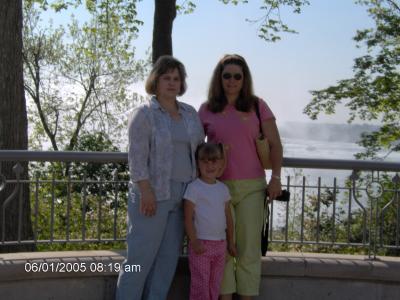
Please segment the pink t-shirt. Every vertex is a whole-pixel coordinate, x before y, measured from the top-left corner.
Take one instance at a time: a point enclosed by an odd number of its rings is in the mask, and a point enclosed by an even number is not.
[[[205,103],[200,108],[199,115],[205,131],[208,141],[223,143],[227,148],[227,165],[225,170],[220,179],[225,180],[252,179],[266,176],[264,170],[258,158],[255,145],[255,140],[259,134],[259,122],[255,112],[240,112],[232,105],[228,104],[222,112],[218,113],[209,112]],[[275,119],[273,113],[264,101],[260,99],[259,104],[260,116],[262,121],[269,119]]]

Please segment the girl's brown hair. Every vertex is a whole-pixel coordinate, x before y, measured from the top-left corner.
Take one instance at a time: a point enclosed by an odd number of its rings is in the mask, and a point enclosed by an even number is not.
[[[235,54],[230,55],[225,55],[218,63],[214,70],[209,87],[207,106],[208,110],[215,113],[223,111],[228,102],[223,90],[222,81],[222,73],[226,65],[233,64],[241,67],[243,74],[243,85],[239,97],[235,102],[235,106],[238,111],[249,112],[254,108],[257,98],[254,94],[251,74],[248,66],[245,60],[242,56]]]
[[[173,57],[168,55],[160,56],[154,65],[146,81],[145,85],[145,89],[148,94],[154,95],[156,94],[157,86],[158,81],[161,75],[177,69],[180,76],[181,84],[180,91],[178,95],[180,96],[184,94],[187,88],[186,81],[186,71],[184,65],[180,61]]]
[[[199,145],[198,146],[196,150],[195,155],[196,162],[197,162],[201,159],[222,159],[224,155],[223,146],[221,143],[204,142]]]

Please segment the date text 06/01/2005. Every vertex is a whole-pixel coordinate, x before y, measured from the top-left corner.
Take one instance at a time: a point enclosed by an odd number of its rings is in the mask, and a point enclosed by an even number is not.
[[[121,265],[121,263],[115,262],[114,263],[110,262],[26,262],[24,266],[25,272],[30,272],[34,273],[39,272],[62,273],[85,272],[120,272],[122,267],[125,273],[132,272],[141,272],[141,265]]]

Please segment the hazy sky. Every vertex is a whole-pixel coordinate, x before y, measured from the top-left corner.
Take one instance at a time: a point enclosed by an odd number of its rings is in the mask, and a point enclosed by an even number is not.
[[[224,4],[217,0],[196,0],[197,8],[191,15],[178,15],[174,22],[173,35],[173,54],[186,65],[188,76],[188,92],[180,98],[198,108],[205,98],[211,74],[218,60],[226,53],[238,53],[246,58],[253,75],[256,94],[267,101],[279,121],[309,121],[308,117],[302,113],[303,108],[311,99],[309,91],[315,89],[321,89],[333,84],[338,80],[350,77],[352,73],[353,59],[363,54],[364,50],[357,49],[352,38],[358,29],[370,28],[373,24],[364,7],[356,4],[351,0],[311,0],[311,5],[304,8],[303,14],[298,15],[286,10],[282,10],[282,19],[300,34],[284,34],[281,41],[274,43],[265,42],[257,36],[257,25],[248,23],[245,19],[258,19],[264,13],[259,8],[262,0],[251,0],[251,4],[234,6]],[[144,23],[135,42],[139,56],[144,56],[145,50],[151,46],[154,6],[154,0],[145,0],[138,3],[138,16]],[[323,122],[344,122],[348,117],[344,110],[333,117],[320,117]],[[135,89],[145,93],[139,84]]]
[[[299,34],[281,34],[282,40],[275,43],[266,42],[258,37],[257,29],[260,24],[251,24],[245,19],[259,19],[265,13],[258,8],[263,0],[251,0],[249,4],[241,5],[225,5],[219,0],[196,0],[197,7],[193,13],[188,15],[178,15],[174,22],[173,33],[173,54],[186,65],[188,76],[188,90],[180,99],[198,108],[205,99],[212,72],[219,59],[225,54],[238,53],[246,58],[253,76],[255,92],[269,104],[279,123],[290,121],[311,121],[302,111],[311,98],[310,90],[322,89],[335,84],[338,80],[351,77],[354,58],[364,54],[366,49],[357,49],[355,43],[352,39],[358,29],[371,28],[374,22],[368,15],[364,6],[356,5],[353,0],[310,0],[311,5],[304,7],[302,14],[294,14],[288,9],[281,9],[281,16],[285,23]],[[138,38],[134,42],[137,58],[146,58],[145,52],[151,48],[153,24],[154,0],[142,0],[137,5],[138,18],[145,23],[140,29]],[[346,121],[348,114],[342,107],[334,116],[320,116],[319,121],[333,123],[342,123]],[[68,22],[70,13],[65,12],[61,15],[51,14],[46,17],[54,18],[56,22]],[[143,83],[138,83],[132,88],[137,92],[145,94]],[[80,19],[86,14],[81,10],[78,14]],[[177,0],[181,4],[184,0]]]

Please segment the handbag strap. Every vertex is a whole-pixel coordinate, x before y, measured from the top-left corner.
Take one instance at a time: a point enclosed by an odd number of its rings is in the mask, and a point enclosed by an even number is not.
[[[262,129],[260,113],[259,108],[259,101],[257,98],[255,101],[255,112],[259,122],[259,126],[260,138],[263,139],[264,137],[264,135]]]

